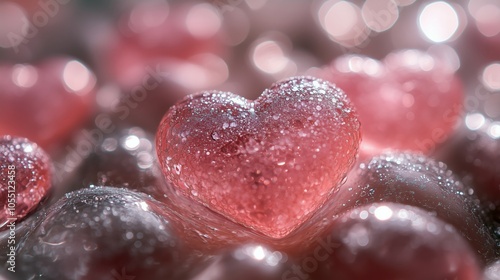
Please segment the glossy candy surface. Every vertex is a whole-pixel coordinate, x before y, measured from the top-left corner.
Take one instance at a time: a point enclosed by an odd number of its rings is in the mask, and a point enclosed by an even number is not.
[[[243,280],[252,280],[256,279],[265,280],[281,280],[284,275],[291,269],[291,262],[287,260],[287,256],[279,251],[272,251],[264,246],[258,245],[246,245],[213,257],[211,264],[190,280],[230,280],[234,279]]]
[[[52,185],[52,170],[51,161],[48,155],[36,144],[25,138],[6,136],[0,137],[0,230],[5,230],[8,222],[16,219],[20,220],[37,207],[40,202],[46,195],[49,191]]]
[[[492,203],[495,205],[500,205],[500,140],[496,133],[497,127],[500,127],[499,123],[487,118],[483,114],[477,113],[471,113],[466,116],[465,123],[473,128],[463,127],[460,131],[443,151],[437,156],[450,165],[450,167],[467,180],[470,181],[478,195],[485,203]],[[485,123],[481,128],[475,128],[477,123]]]
[[[271,237],[278,238],[286,236],[309,217],[325,201],[328,196],[340,183],[351,166],[357,151],[359,140],[359,126],[354,109],[342,91],[321,80],[307,77],[295,77],[275,84],[258,99],[252,102],[231,93],[215,92],[206,92],[188,97],[170,109],[162,121],[157,134],[157,154],[165,176],[182,193],[235,221]]]
[[[485,260],[491,260],[494,256],[495,244],[485,224],[485,218],[477,198],[471,188],[464,185],[445,164],[419,154],[405,153],[387,153],[373,158],[367,162],[362,163],[349,174],[349,178],[332,199],[330,207],[334,213],[342,213],[348,210],[375,202],[392,202],[415,206],[435,213],[437,217],[455,226],[458,231],[468,240]]]
[[[317,76],[327,79],[345,91],[356,107],[359,114],[363,139],[361,146],[362,156],[368,155],[374,155],[384,150],[409,150],[425,152],[433,151],[437,145],[445,141],[453,130],[462,111],[463,94],[461,83],[448,66],[430,55],[416,50],[407,50],[389,54],[382,62],[367,57],[356,55],[348,55],[342,56],[333,61],[331,65],[317,72]]]
[[[155,148],[152,136],[136,126],[131,128],[119,129],[112,134],[105,135],[97,145],[93,153],[88,156],[83,163],[78,177],[75,184],[80,187],[85,187],[91,185],[101,185],[117,187],[123,187],[132,190],[142,192],[157,198],[162,197],[165,191],[161,189],[161,173],[157,167]]]
[[[336,245],[318,251],[314,256],[321,256],[316,261],[325,266],[325,270],[317,270],[324,275],[318,279],[350,280],[365,279],[404,279],[413,280],[430,279],[434,280],[449,279],[480,280],[480,267],[473,251],[469,245],[453,227],[436,218],[430,213],[415,207],[389,203],[381,203],[368,205],[354,209],[343,214],[332,223],[329,234],[322,238],[324,244],[332,244]]]
[[[27,279],[76,279],[114,280],[125,275],[142,279],[175,279],[174,275],[181,267],[179,263],[182,247],[174,232],[156,204],[145,195],[118,188],[94,187],[70,193],[41,214],[39,224],[21,241],[18,260],[20,273]]]

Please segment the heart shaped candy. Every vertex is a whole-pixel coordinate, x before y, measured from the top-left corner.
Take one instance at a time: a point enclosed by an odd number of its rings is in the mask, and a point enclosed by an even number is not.
[[[229,92],[204,92],[187,97],[169,110],[161,122],[157,135],[157,153],[165,176],[181,193],[234,221],[273,238],[282,238],[294,230],[322,205],[335,188],[339,185],[352,165],[356,155],[360,140],[359,123],[353,106],[342,91],[323,80],[307,77],[294,77],[275,84],[253,102]]]
[[[7,134],[26,137],[45,148],[53,146],[55,142],[63,139],[89,116],[95,98],[94,93],[95,77],[89,69],[78,61],[66,58],[53,58],[43,62],[36,66],[26,64],[10,65],[0,65],[0,134]]]
[[[40,202],[50,191],[52,174],[51,169],[51,162],[49,156],[36,144],[25,138],[13,137],[5,135],[0,137],[0,231],[6,230],[9,223],[14,219],[22,219],[25,217],[38,206]]]
[[[420,51],[412,50],[406,50],[389,54],[382,62],[366,57],[355,55],[347,55],[336,59],[333,63],[316,74],[320,77],[332,82],[345,91],[357,108],[362,128],[363,141],[360,148],[362,156],[366,156],[378,154],[384,150],[409,150],[429,153],[439,144],[443,143],[454,129],[462,111],[463,93],[461,83],[450,67],[438,59]]]

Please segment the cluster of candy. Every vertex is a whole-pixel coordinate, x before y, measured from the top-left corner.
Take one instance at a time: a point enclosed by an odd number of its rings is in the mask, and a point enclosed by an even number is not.
[[[282,0],[138,1],[42,0],[34,1],[0,1],[0,261],[0,279],[114,280],[133,279],[209,280],[251,279],[278,280],[427,279],[500,280],[500,3],[496,0],[419,1],[411,0]]]

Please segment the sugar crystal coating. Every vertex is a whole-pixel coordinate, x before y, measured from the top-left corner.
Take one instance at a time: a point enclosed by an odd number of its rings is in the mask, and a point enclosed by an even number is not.
[[[305,221],[310,215],[322,205],[334,189],[338,186],[353,163],[360,140],[358,121],[353,107],[343,92],[325,81],[308,77],[294,77],[275,84],[253,102],[233,94],[224,92],[205,92],[190,96],[171,108],[161,122],[157,135],[157,153],[164,173],[180,192],[218,212],[230,219],[271,237],[277,238],[284,237]]]
[[[19,273],[27,279],[83,279],[112,280],[124,274],[145,279],[174,279],[174,270],[180,268],[179,261],[181,245],[172,230],[167,219],[162,215],[159,207],[145,195],[124,189],[104,187],[93,187],[70,193],[40,214],[40,221],[32,231],[21,240],[19,247]]]
[[[0,137],[0,229],[5,231],[9,219],[21,219],[38,206],[39,202],[44,198],[51,186],[51,162],[49,156],[36,144],[25,138],[6,136]]]
[[[445,141],[453,130],[462,111],[463,91],[461,83],[451,70],[438,60],[426,53],[414,50],[406,50],[389,54],[383,62],[359,55],[346,55],[338,58],[329,66],[320,71],[316,75],[332,82],[345,91],[358,110],[363,139],[360,149],[362,154],[375,155],[384,150],[408,150],[426,152],[432,151],[437,145]]]
[[[437,156],[449,164],[451,168],[473,184],[474,188],[478,195],[486,204],[491,203],[496,206],[500,204],[500,139],[490,132],[492,127],[498,123],[484,117],[486,123],[491,123],[478,130],[472,130],[466,127],[462,128],[461,134],[459,132],[444,150]],[[468,117],[473,114],[469,114],[466,118],[466,123]],[[479,116],[483,115],[474,114]]]
[[[405,153],[387,153],[373,158],[366,163],[361,163],[359,167],[350,173],[348,182],[340,188],[332,203],[336,213],[340,213],[361,206],[376,202],[392,202],[415,206],[435,213],[437,217],[454,226],[474,247],[483,258],[487,260],[493,258],[495,244],[487,228],[484,224],[485,220],[477,198],[470,187],[466,187],[450,169],[443,163],[419,154]]]

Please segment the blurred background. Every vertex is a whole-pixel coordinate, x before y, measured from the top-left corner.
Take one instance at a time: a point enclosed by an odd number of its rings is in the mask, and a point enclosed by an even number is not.
[[[500,59],[500,2],[493,0],[421,1],[409,0],[355,0],[351,1],[255,0],[163,1],[157,0],[134,1],[52,0],[22,1],[0,1],[0,58],[2,63],[32,63],[54,55],[69,55],[83,62],[97,74],[99,86],[109,83],[128,86],[134,82],[132,76],[142,71],[134,70],[138,56],[148,56],[152,63],[164,63],[164,73],[169,73],[172,80],[191,91],[208,88],[242,90],[241,94],[251,97],[256,95],[272,81],[301,73],[312,66],[322,66],[343,53],[357,53],[379,58],[396,49],[416,48],[438,54],[455,66],[463,78],[475,80],[480,72],[485,69],[485,82],[489,89],[497,89],[498,82],[488,81],[500,68],[496,64],[487,69],[488,63]]]
[[[182,1],[148,0],[144,1],[47,0],[0,1],[0,67],[2,71],[0,94],[0,133],[28,136],[49,150],[75,135],[76,127],[99,127],[99,123],[137,125],[153,133],[168,108],[183,96],[203,90],[230,90],[253,100],[273,82],[290,76],[314,73],[314,69],[329,65],[335,58],[345,54],[358,54],[380,59],[394,51],[404,49],[420,49],[443,62],[463,80],[467,97],[465,101],[466,112],[480,112],[495,120],[500,116],[500,24],[500,2],[496,0],[419,1],[411,0],[313,0],[228,0]],[[83,106],[81,100],[58,102],[69,111],[57,116],[42,114],[44,125],[22,116],[33,115],[44,106],[60,112],[53,100],[65,99],[47,88],[48,79],[39,73],[43,67],[50,69],[61,68],[57,75],[62,75],[62,87],[86,97]],[[8,93],[11,87],[38,92],[37,98],[28,97],[14,101]],[[66,127],[42,136],[35,128],[46,126]],[[68,67],[52,66],[46,61],[65,58]],[[500,124],[490,129],[493,136],[500,137]],[[473,126],[480,126],[482,119],[469,119]],[[50,122],[50,118],[67,121]]]

